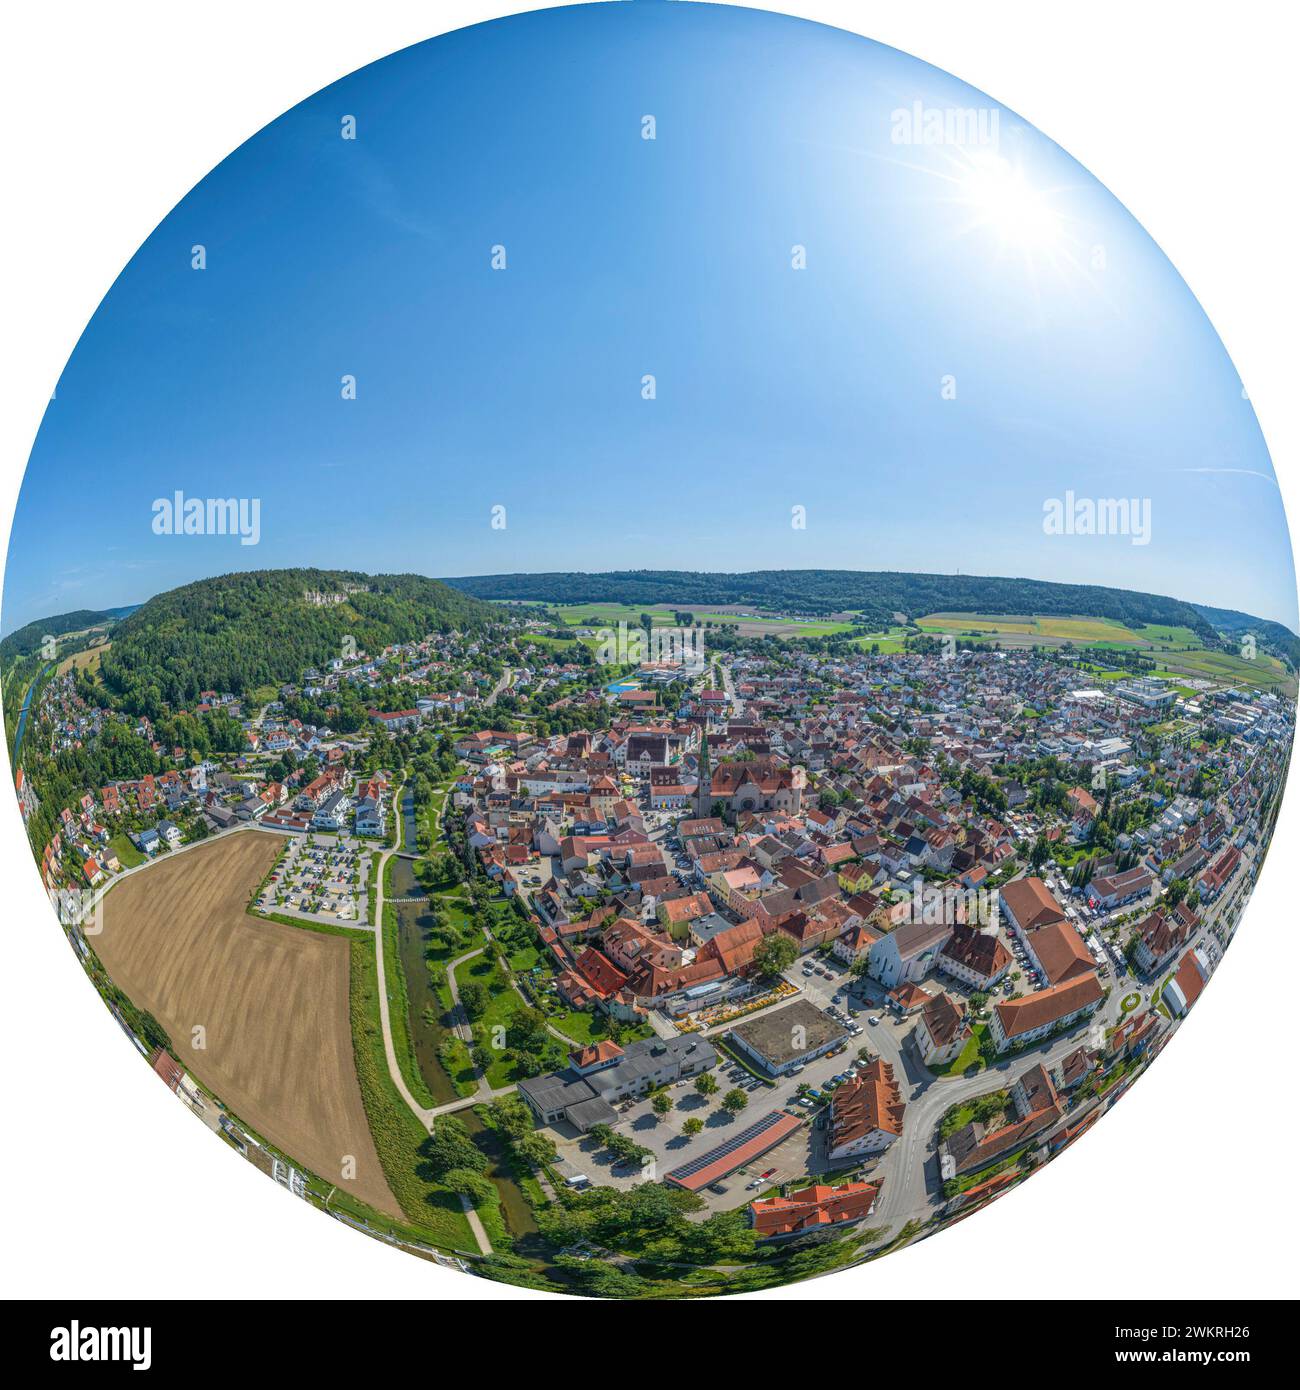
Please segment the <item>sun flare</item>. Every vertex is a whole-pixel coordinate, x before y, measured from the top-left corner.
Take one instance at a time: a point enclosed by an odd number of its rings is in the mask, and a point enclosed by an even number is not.
[[[975,215],[975,226],[990,229],[1005,245],[1025,251],[1050,250],[1062,240],[1064,228],[1064,216],[1052,204],[1050,192],[1036,189],[1031,185],[1022,168],[1000,155],[990,154],[973,160],[961,177],[961,197]]]

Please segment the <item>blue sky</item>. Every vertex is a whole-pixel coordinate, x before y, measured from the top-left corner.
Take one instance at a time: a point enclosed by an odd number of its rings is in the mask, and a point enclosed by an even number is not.
[[[1148,236],[1095,180],[1045,138],[962,83],[912,58],[835,30],[753,11],[639,1],[533,14],[464,30],[396,54],[309,98],[233,153],[165,219],[113,285],[66,367],[31,456],[15,519],[5,580],[3,630],[66,609],[125,605],[206,574],[295,564],[446,575],[546,569],[835,567],[994,574],[1119,585],[1252,612],[1297,627],[1296,587],[1285,518],[1266,448],[1230,361],[1194,298]],[[152,501],[175,493],[261,498],[261,541],[154,535]],[[1044,503],[1075,498],[1150,498],[1151,538],[1044,534]],[[997,143],[899,144],[895,111],[997,111]],[[193,244],[207,247],[207,270],[189,268]],[[357,377],[357,399],[340,398],[343,374]],[[344,115],[356,116],[357,140],[339,138]],[[505,245],[508,269],[490,268],[493,245]],[[644,374],[656,376],[657,399],[641,399]],[[806,246],[807,269],[790,268],[794,245]],[[507,508],[504,531],[489,526],[493,505]],[[807,529],[791,529],[791,507],[806,508]],[[641,139],[643,115],[655,115],[656,140]]]

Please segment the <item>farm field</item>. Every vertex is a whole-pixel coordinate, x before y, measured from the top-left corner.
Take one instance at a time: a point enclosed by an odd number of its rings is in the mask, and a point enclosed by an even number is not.
[[[97,645],[75,653],[61,660],[56,670],[56,674],[61,676],[71,669],[85,669],[93,672],[99,669],[103,654],[112,647],[111,641],[102,641]]]
[[[1189,628],[1148,623],[1132,629],[1112,620],[1096,618],[1023,615],[993,615],[940,612],[918,619],[918,624],[925,632],[966,636],[975,632],[1006,647],[1055,646],[1068,642],[1104,649],[1139,651],[1149,654],[1160,663],[1154,674],[1175,680],[1188,676],[1220,683],[1279,690],[1294,699],[1298,682],[1276,658],[1262,651],[1251,661],[1230,652],[1207,649]]]
[[[104,930],[91,942],[108,974],[139,1009],[150,1011],[167,1032],[182,1063],[241,1120],[283,1152],[377,1210],[398,1218],[402,1214],[385,1180],[366,1119],[355,1068],[349,1012],[349,939],[249,917],[244,907],[282,848],[278,835],[248,832],[233,834],[164,861],[117,884],[104,898]],[[341,1177],[346,1154],[355,1158],[355,1178]],[[190,1045],[195,1027],[204,1029],[204,1048]]]
[[[1155,674],[1175,678],[1188,675],[1221,683],[1238,684],[1263,689],[1280,690],[1291,698],[1296,698],[1297,680],[1274,656],[1261,652],[1251,661],[1229,652],[1200,649],[1189,651],[1162,652],[1159,659],[1161,663]]]
[[[853,639],[852,646],[865,651],[876,650],[879,654],[886,655],[896,654],[904,651],[908,630],[898,625],[879,632],[869,633]]]
[[[1140,634],[1115,621],[1100,618],[1047,615],[991,615],[938,612],[918,619],[918,626],[928,632],[965,635],[974,631],[1002,641],[1007,645],[1059,645],[1066,642],[1141,647],[1148,644]]]
[[[807,619],[767,614],[733,605],[716,608],[693,607],[689,605],[594,603],[570,605],[551,605],[564,622],[574,626],[616,627],[621,620],[632,626],[638,625],[641,613],[650,613],[654,626],[676,626],[675,613],[689,612],[695,622],[736,627],[740,635],[751,636],[777,635],[791,637],[828,635],[851,630],[851,623],[830,619]]]

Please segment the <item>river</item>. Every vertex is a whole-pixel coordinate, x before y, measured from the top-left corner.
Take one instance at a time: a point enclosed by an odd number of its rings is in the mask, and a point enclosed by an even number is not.
[[[33,697],[41,681],[54,664],[50,662],[41,668],[28,687],[18,715],[12,760],[13,766],[17,768],[27,721]]]

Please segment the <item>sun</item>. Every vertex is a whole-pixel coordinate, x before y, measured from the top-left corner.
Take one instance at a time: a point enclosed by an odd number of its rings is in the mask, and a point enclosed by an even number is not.
[[[1004,246],[1027,252],[1054,250],[1064,239],[1065,221],[1063,214],[1053,205],[1052,192],[1033,187],[1021,166],[998,154],[987,152],[972,157],[958,176],[959,200],[970,208],[974,220],[970,229],[983,228],[997,236]]]

